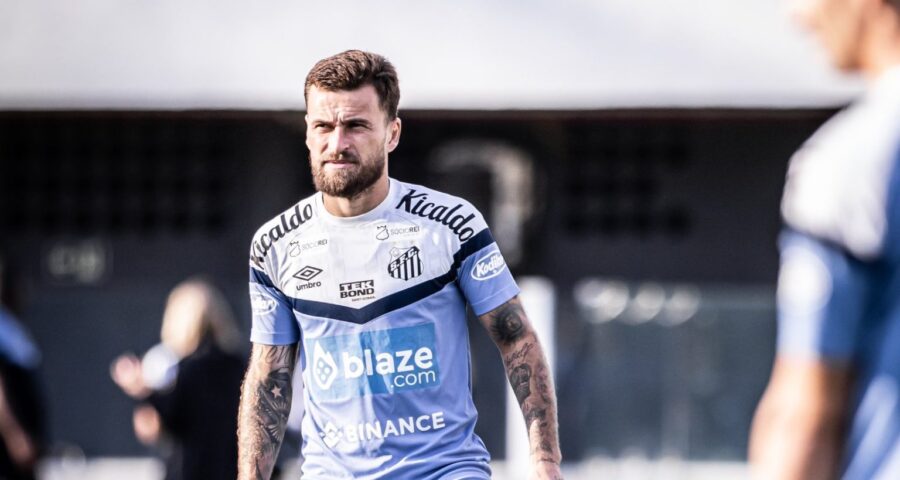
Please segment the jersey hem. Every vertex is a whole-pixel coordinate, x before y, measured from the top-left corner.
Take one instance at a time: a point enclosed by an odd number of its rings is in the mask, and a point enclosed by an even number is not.
[[[490,480],[491,476],[482,470],[473,468],[467,468],[440,477],[436,480]]]

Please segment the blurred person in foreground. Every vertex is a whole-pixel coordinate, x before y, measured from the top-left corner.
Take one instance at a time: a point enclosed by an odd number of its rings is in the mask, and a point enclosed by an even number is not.
[[[18,320],[20,300],[16,283],[20,281],[7,261],[0,253],[0,480],[34,480],[38,461],[44,448],[44,412],[38,374],[41,358],[40,352],[27,330]]]
[[[221,292],[203,279],[190,279],[178,285],[169,295],[162,322],[161,343],[147,352],[142,361],[132,354],[122,355],[114,361],[111,372],[112,378],[126,394],[140,401],[133,414],[133,424],[136,436],[143,444],[160,446],[165,458],[166,480],[202,480],[235,479],[237,454],[234,442],[241,379],[246,365],[241,354],[240,338],[232,312]]]
[[[240,479],[269,478],[291,407],[291,379],[298,357],[304,384],[305,414],[302,421],[304,478],[339,479],[490,479],[489,454],[474,430],[477,414],[471,396],[466,305],[470,306],[496,342],[524,416],[530,441],[534,479],[561,479],[555,395],[542,347],[518,299],[519,291],[481,214],[465,200],[388,177],[388,156],[398,145],[401,129],[397,108],[400,94],[395,68],[381,55],[351,50],[317,62],[305,82],[307,141],[316,194],[302,200],[260,228],[251,244],[250,290],[253,313],[251,361],[243,387],[239,431]]]
[[[755,476],[761,479],[900,479],[900,167],[900,0],[812,0],[796,5],[796,16],[818,36],[837,68],[862,74],[868,87],[864,97],[825,124],[792,158],[781,208],[786,227],[780,240],[781,258],[778,292],[779,327],[776,359],[768,386],[758,407],[751,436],[750,458]]]

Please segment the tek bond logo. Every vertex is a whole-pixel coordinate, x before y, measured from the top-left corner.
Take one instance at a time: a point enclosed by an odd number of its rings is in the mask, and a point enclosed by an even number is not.
[[[372,299],[375,297],[375,284],[374,280],[365,280],[361,281],[349,282],[339,284],[340,299],[349,299],[352,301],[356,301]]]
[[[368,395],[394,393],[432,387],[440,385],[440,373],[435,347],[434,324],[425,324],[417,326],[366,332],[357,334],[311,339],[312,347],[307,344],[306,351],[312,353],[311,365],[312,391],[317,398],[324,400],[341,400]]]

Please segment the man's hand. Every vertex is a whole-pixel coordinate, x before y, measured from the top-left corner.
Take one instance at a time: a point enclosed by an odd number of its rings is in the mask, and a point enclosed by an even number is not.
[[[132,418],[134,431],[136,436],[141,443],[148,446],[153,446],[158,442],[162,432],[162,424],[159,414],[155,408],[149,405],[139,405],[134,409]]]
[[[133,398],[139,399],[144,398],[150,394],[150,390],[146,385],[143,379],[141,361],[132,353],[126,353],[116,358],[110,368],[110,375],[114,382],[128,395]]]

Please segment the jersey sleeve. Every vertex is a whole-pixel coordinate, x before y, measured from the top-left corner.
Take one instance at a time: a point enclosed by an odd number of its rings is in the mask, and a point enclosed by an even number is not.
[[[870,267],[837,245],[789,230],[783,234],[780,241],[781,257],[777,296],[778,322],[778,342],[777,347],[779,355],[838,361],[850,359],[856,352],[860,332],[870,291],[871,277]]]
[[[790,228],[836,244],[858,258],[864,260],[874,260],[883,256],[886,249],[892,248],[891,227],[892,190],[897,188],[897,158],[900,145],[900,110],[895,101],[865,101],[856,104],[828,121],[792,156],[787,173],[781,210],[785,223]]]
[[[458,284],[464,296],[476,315],[482,315],[494,309],[508,301],[519,293],[519,289],[508,268],[498,246],[491,235],[489,228],[485,228],[461,245],[460,252],[460,265],[458,271]]]
[[[249,291],[252,314],[251,337],[251,342],[269,345],[288,345],[300,341],[300,331],[293,314],[291,303],[281,290],[276,286],[264,269],[264,263],[251,261],[249,269]]]

